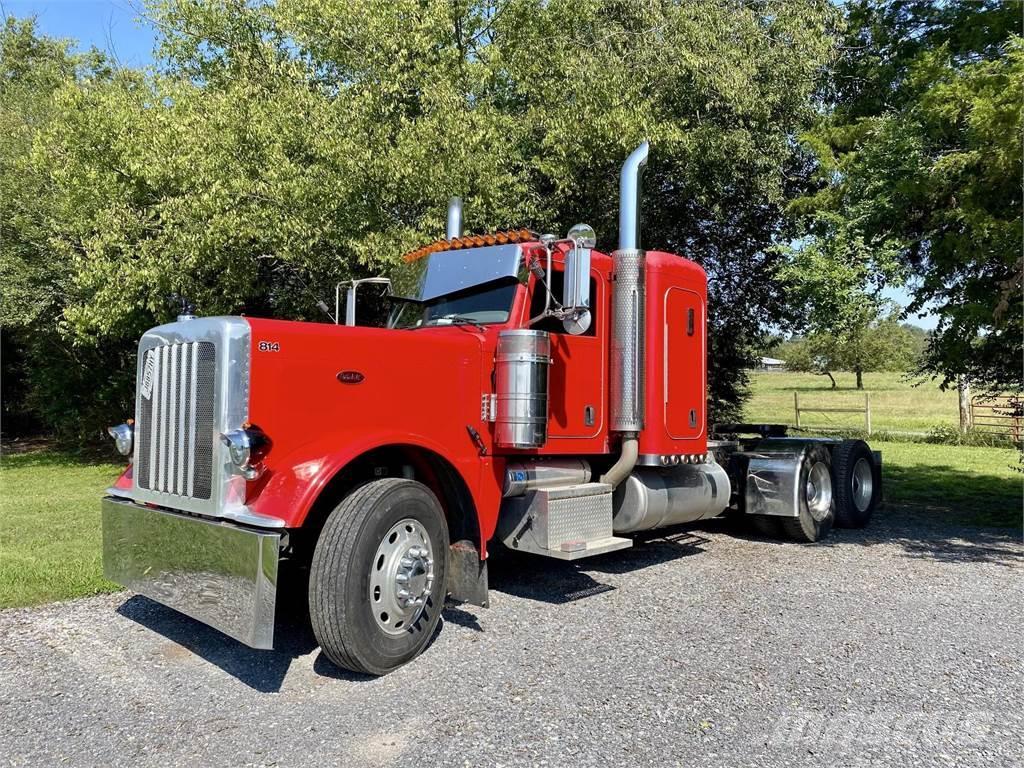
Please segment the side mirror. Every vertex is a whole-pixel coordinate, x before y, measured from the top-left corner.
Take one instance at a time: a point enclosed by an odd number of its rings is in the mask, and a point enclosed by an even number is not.
[[[571,334],[578,335],[586,332],[591,325],[590,300],[590,274],[591,250],[596,243],[596,237],[592,228],[585,225],[576,225],[569,231],[568,238],[574,241],[574,248],[567,253],[565,261],[563,295],[562,306],[565,313],[563,324],[566,331]]]

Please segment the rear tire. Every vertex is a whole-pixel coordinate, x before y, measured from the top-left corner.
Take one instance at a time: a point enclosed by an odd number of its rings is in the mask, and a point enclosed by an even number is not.
[[[798,501],[798,517],[779,518],[782,529],[789,538],[795,541],[805,543],[813,543],[825,538],[831,530],[835,517],[835,501],[833,489],[831,466],[831,457],[829,452],[824,446],[810,446],[804,454],[800,470],[797,493]]]
[[[339,666],[355,672],[383,676],[418,655],[430,641],[438,625],[446,591],[446,572],[449,538],[443,510],[433,493],[423,484],[407,479],[389,478],[368,483],[351,492],[329,515],[316,546],[310,570],[309,604],[312,629],[326,657]]]
[[[780,522],[781,518],[775,516],[765,515],[752,515],[747,516],[746,522],[754,533],[762,537],[772,539],[778,539],[783,537],[783,532]]]
[[[832,464],[836,507],[835,522],[838,527],[847,528],[863,528],[868,524],[881,496],[881,486],[874,455],[867,444],[860,440],[845,440],[834,447],[832,454]]]

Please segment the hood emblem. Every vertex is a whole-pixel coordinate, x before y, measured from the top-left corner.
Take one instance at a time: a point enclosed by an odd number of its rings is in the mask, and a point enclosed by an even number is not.
[[[357,384],[362,382],[365,378],[365,376],[362,372],[353,370],[346,370],[338,373],[337,376],[338,381],[344,384]]]

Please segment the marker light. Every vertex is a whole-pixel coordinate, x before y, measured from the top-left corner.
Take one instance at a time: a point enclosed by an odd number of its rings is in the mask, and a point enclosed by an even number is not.
[[[108,434],[114,439],[116,448],[121,455],[129,456],[132,454],[133,446],[133,422],[129,421],[107,429]]]
[[[402,260],[409,262],[417,260],[436,252],[508,243],[525,242],[536,239],[536,234],[525,228],[524,229],[504,231],[483,235],[470,235],[454,238],[450,240],[440,240],[405,254]]]

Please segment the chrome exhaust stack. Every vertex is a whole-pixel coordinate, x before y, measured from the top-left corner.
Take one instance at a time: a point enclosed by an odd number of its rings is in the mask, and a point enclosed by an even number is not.
[[[463,205],[461,197],[452,197],[448,205],[446,231],[446,239],[450,240],[461,237],[463,224]]]
[[[629,155],[623,165],[620,175],[619,245],[618,252],[640,249],[640,236],[639,215],[641,190],[640,185],[640,176],[647,163],[649,152],[649,143],[645,141]]]
[[[621,434],[622,450],[620,458],[600,480],[616,487],[633,471],[637,458],[637,434],[644,427],[645,299],[644,252],[640,247],[640,176],[648,160],[649,144],[645,141],[629,155],[622,167],[620,179],[619,246],[612,254],[615,280],[612,299],[611,374],[611,429]]]
[[[615,277],[613,304],[611,351],[611,429],[624,434],[640,432],[644,425],[645,283],[644,274],[645,252],[640,249],[639,213],[640,175],[647,162],[649,145],[646,141],[627,158],[622,168],[620,186],[619,247],[612,253]]]

